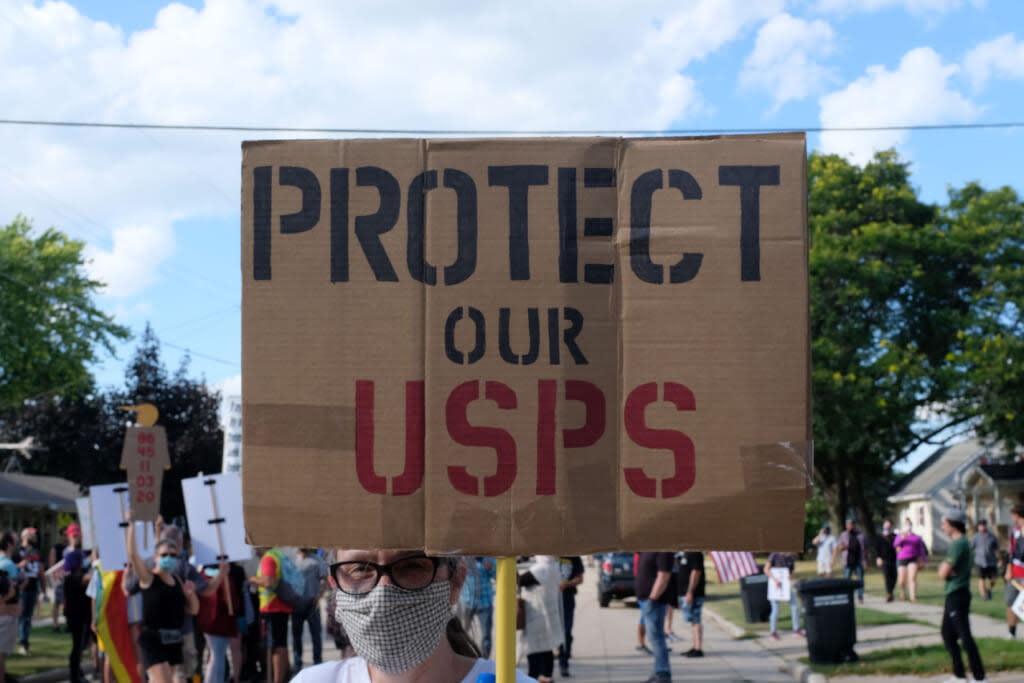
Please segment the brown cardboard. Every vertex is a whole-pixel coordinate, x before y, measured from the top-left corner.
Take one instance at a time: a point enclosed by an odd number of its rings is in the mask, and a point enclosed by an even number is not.
[[[502,555],[707,547],[759,550],[800,549],[810,456],[805,140],[803,134],[676,139],[378,140],[249,142],[243,145],[242,269],[243,279],[243,492],[247,533],[252,543],[365,548],[424,548],[432,552]]]
[[[161,426],[133,426],[128,428],[123,446],[120,468],[126,470],[130,495],[130,503],[135,519],[139,521],[156,521],[159,514],[164,471],[170,468],[170,463],[165,429]]]

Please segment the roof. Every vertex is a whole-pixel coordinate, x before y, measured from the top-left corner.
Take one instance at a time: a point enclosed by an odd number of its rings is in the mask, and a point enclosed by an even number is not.
[[[980,467],[992,480],[1003,481],[1024,480],[1024,463],[1018,462],[1013,463],[982,464]]]
[[[990,451],[977,439],[968,439],[939,449],[922,462],[903,479],[900,485],[890,496],[890,500],[898,499],[931,498],[943,489],[956,486],[955,476],[961,467],[970,465]]]
[[[78,485],[64,478],[20,473],[0,473],[0,504],[11,505],[44,507],[69,512],[75,512],[75,499],[82,495]]]

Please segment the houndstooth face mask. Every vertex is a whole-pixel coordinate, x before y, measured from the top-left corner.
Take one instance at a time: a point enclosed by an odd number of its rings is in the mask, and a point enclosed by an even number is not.
[[[400,673],[414,669],[428,659],[440,643],[453,612],[450,600],[451,584],[447,581],[433,583],[420,591],[408,591],[389,584],[379,584],[367,594],[356,596],[337,590],[335,617],[345,630],[356,653],[378,670],[388,673]]]

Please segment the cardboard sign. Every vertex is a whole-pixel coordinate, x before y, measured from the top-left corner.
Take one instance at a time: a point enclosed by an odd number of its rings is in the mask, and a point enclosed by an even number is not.
[[[82,533],[82,545],[83,549],[91,549],[95,548],[95,532],[93,523],[92,512],[91,498],[87,496],[75,499],[79,523]]]
[[[237,471],[183,479],[182,486],[195,563],[200,565],[217,564],[222,557],[230,562],[249,560],[252,556],[252,548],[246,544],[242,507],[241,479]]]
[[[128,562],[126,539],[127,524],[125,514],[129,508],[129,486],[124,483],[90,487],[90,498],[92,502],[93,524],[95,532],[95,539],[104,567],[109,571],[115,571],[124,567]],[[135,521],[136,543],[140,556],[145,558],[154,555],[155,535],[153,524],[148,522]]]
[[[134,426],[128,428],[123,447],[120,468],[126,470],[131,493],[131,506],[137,520],[148,521],[156,521],[159,514],[163,474],[170,466],[167,444],[166,433],[162,426],[152,426],[146,427]]]
[[[804,502],[811,481],[805,142],[803,134],[676,139],[392,140],[244,142],[242,228],[244,509],[250,543],[363,548],[415,548],[473,555],[580,554],[617,549],[672,550],[687,547],[753,550],[798,550],[802,544]]]

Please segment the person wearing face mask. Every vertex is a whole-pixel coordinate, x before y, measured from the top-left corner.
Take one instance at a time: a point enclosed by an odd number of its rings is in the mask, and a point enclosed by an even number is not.
[[[134,532],[127,534],[127,549],[130,562],[138,578],[143,604],[143,618],[139,644],[148,679],[152,683],[171,683],[174,673],[172,668],[181,664],[184,638],[181,627],[187,613],[194,615],[199,612],[199,602],[193,582],[189,581],[183,582],[173,573],[178,565],[179,549],[167,538],[158,541],[155,548],[156,556],[155,566],[152,570],[138,553]],[[131,524],[132,516],[130,512],[126,517]]]
[[[883,521],[882,534],[877,540],[876,551],[876,563],[883,573],[887,597],[886,601],[891,603],[894,599],[894,590],[897,579],[897,553],[894,546],[895,536],[891,521],[887,519]]]
[[[85,679],[81,670],[81,656],[88,643],[90,619],[90,600],[86,593],[93,571],[86,553],[82,549],[82,534],[79,525],[71,525],[68,529],[69,547],[64,556],[63,564],[64,608],[67,631],[71,637],[72,644],[69,659],[69,683],[82,683]]]
[[[420,552],[399,551],[338,550],[337,561],[329,569],[334,588],[336,618],[343,627],[357,656],[304,669],[292,683],[387,683],[392,682],[475,683],[481,674],[494,672],[494,663],[480,658],[480,651],[464,630],[453,612],[467,573],[461,559],[429,557]],[[516,672],[516,683],[537,683],[520,671]]]
[[[895,538],[893,545],[897,551],[898,581],[900,589],[900,600],[906,600],[906,590],[909,589],[910,601],[916,603],[917,577],[918,571],[926,567],[927,561],[927,556],[922,538],[913,533],[911,520],[907,518],[904,522],[903,531]]]

